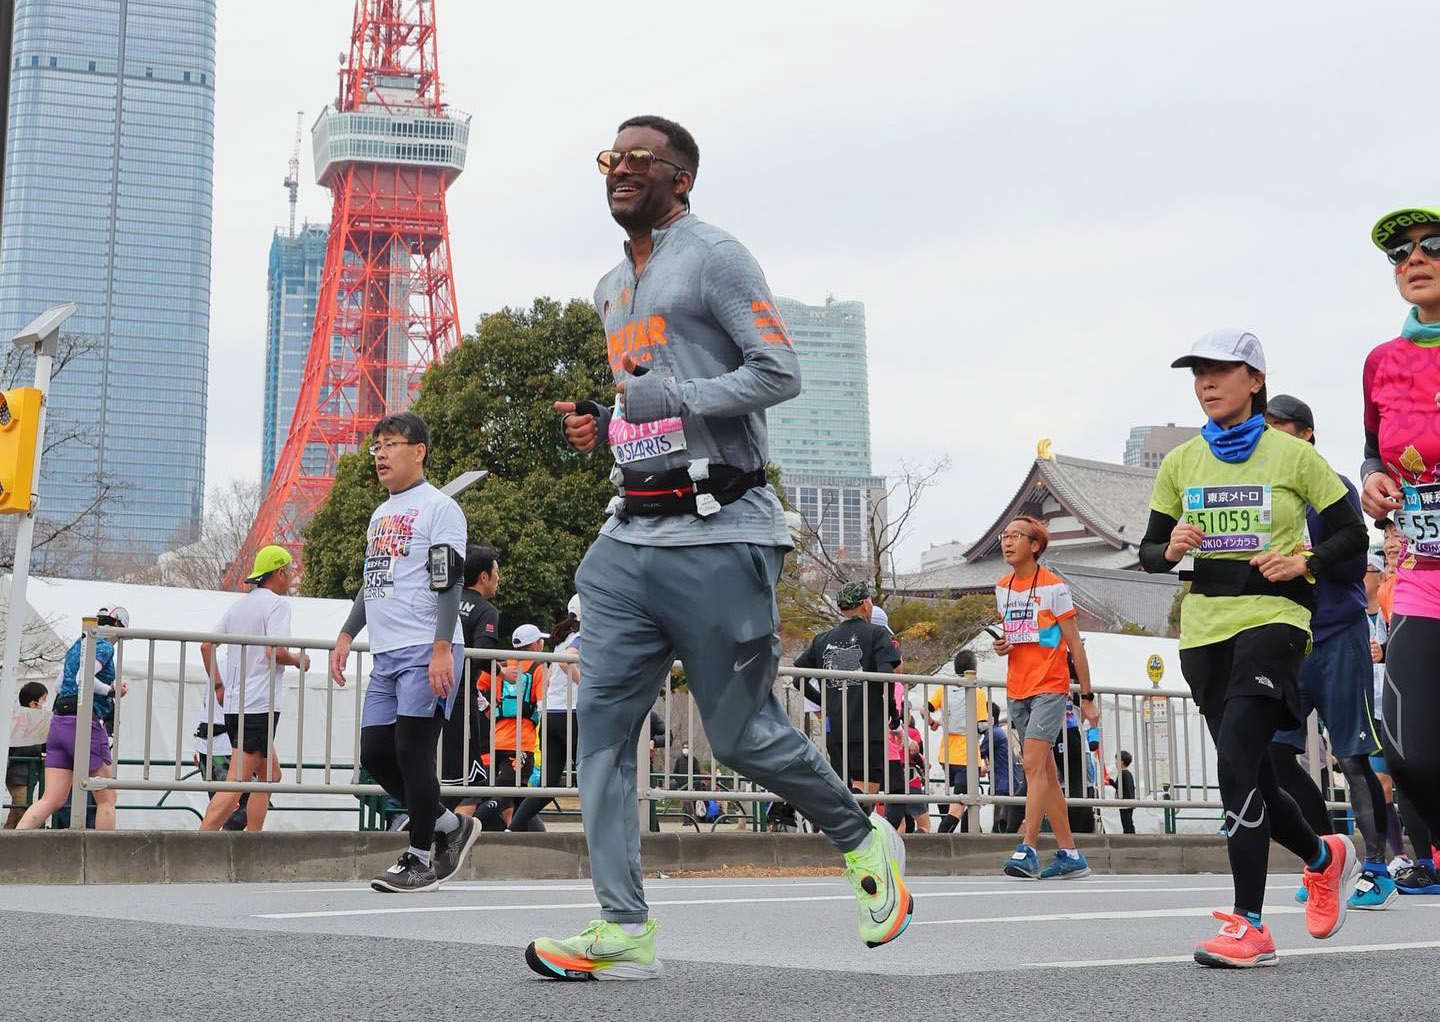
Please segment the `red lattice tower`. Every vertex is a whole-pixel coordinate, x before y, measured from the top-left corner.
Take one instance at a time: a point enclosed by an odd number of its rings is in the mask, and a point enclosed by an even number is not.
[[[339,457],[365,443],[376,420],[410,406],[425,370],[460,343],[445,192],[464,167],[470,117],[449,109],[441,99],[434,0],[357,0],[348,61],[341,69],[337,102],[323,112],[313,129],[316,178],[333,192],[333,212],[315,319],[302,384],[288,434],[256,520],[226,578],[227,588],[237,588],[260,546],[277,542],[302,561],[302,527],[330,492]]]

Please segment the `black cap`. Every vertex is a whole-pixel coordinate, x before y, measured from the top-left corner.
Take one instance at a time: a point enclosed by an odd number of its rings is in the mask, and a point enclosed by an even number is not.
[[[1281,394],[1269,399],[1266,408],[1266,414],[1276,419],[1287,422],[1294,422],[1312,430],[1315,428],[1314,417],[1309,405],[1303,401],[1291,395]]]

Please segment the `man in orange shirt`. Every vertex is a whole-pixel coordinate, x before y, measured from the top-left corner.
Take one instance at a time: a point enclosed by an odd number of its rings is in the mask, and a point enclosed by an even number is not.
[[[1004,635],[993,643],[996,654],[1008,657],[1007,688],[1009,716],[1022,740],[1022,755],[1027,784],[1026,814],[1021,842],[1003,869],[1008,876],[1024,879],[1074,878],[1090,874],[1087,862],[1075,846],[1064,793],[1060,786],[1052,750],[1063,728],[1069,699],[1069,671],[1067,651],[1073,659],[1081,694],[1081,715],[1090,726],[1098,726],[1099,714],[1091,689],[1089,666],[1075,620],[1076,614],[1066,583],[1038,563],[1050,540],[1044,523],[1025,515],[1008,524],[1000,536],[1002,555],[1012,571],[996,583],[996,598]],[[1035,847],[1043,818],[1048,815],[1059,846],[1053,861],[1041,872]]]

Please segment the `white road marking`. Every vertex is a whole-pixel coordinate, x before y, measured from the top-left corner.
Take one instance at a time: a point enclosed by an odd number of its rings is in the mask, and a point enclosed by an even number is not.
[[[1279,951],[1280,958],[1318,955],[1440,948],[1440,941],[1420,941],[1351,945],[1323,946]],[[1193,963],[1193,955],[1176,955],[1103,960],[1044,962],[1027,964],[1024,968],[1086,968],[1154,964]],[[1269,909],[1267,915],[1275,910]]]
[[[827,881],[821,880],[790,881],[769,884],[752,882],[732,883],[680,883],[651,879],[646,880],[646,888],[669,890],[692,889],[755,889],[832,886],[843,881],[843,877],[837,876]],[[580,884],[443,883],[440,892],[538,892],[593,891],[589,882]],[[286,889],[280,888],[258,892],[265,895],[375,893],[367,884],[357,883],[342,887]]]
[[[330,910],[258,914],[252,917],[277,920],[452,912],[541,911],[599,907],[595,901],[570,903],[536,903],[501,905],[421,905],[366,909]],[[1049,897],[1111,893],[1156,894],[1207,892],[1231,892],[1231,885],[1140,889],[1132,887],[1105,887],[1073,881],[1065,882],[1062,887],[1051,884],[1023,884],[1017,880],[1014,889],[1004,892],[1004,897]],[[820,902],[854,900],[852,894],[767,898],[725,898],[650,900],[652,907],[736,904]],[[936,891],[925,894],[924,899],[992,897],[1001,896],[995,890],[974,891]]]
[[[665,891],[695,889],[788,889],[798,887],[827,887],[844,883],[844,878],[838,875],[827,879],[799,879],[775,878],[769,882],[758,879],[733,882],[695,883],[665,879],[646,878],[646,889]],[[591,883],[444,883],[441,892],[508,892],[589,891],[593,890]],[[906,881],[914,891],[932,885],[959,885],[969,888],[988,888],[1013,889],[1022,882],[1017,880],[967,877],[916,877]],[[327,894],[356,894],[371,895],[375,892],[366,884],[358,883],[352,885],[321,888],[289,888],[279,887],[255,892],[264,895]],[[1065,883],[1076,885],[1119,884],[1138,886],[1166,883],[1164,878],[1126,878],[1105,876],[1083,878]]]
[[[1007,923],[1137,919],[1198,916],[1207,917],[1213,912],[1213,907],[1186,907],[1148,910],[1125,910],[1035,915],[1020,915],[964,918],[940,920],[912,920],[910,926],[942,925],[979,923]],[[1267,907],[1264,911],[1265,916],[1303,914],[1303,907],[1295,906]]]

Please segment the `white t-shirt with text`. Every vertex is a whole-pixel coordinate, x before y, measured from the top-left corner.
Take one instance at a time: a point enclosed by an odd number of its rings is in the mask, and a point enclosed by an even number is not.
[[[424,480],[415,486],[391,496],[373,512],[368,528],[362,588],[371,653],[381,653],[418,645],[429,645],[435,641],[438,596],[430,587],[428,552],[433,545],[449,544],[463,560],[467,539],[467,523],[458,503]],[[451,641],[459,645],[463,639],[458,615]]]

